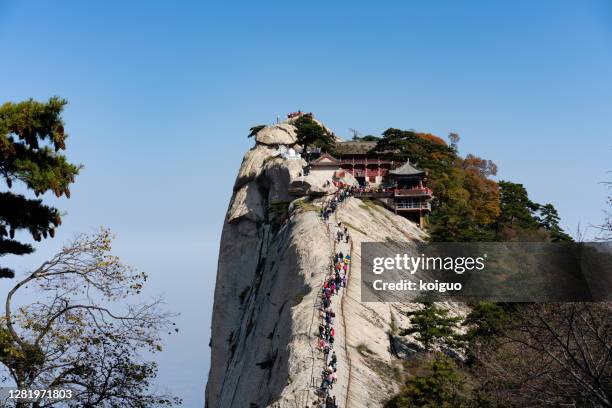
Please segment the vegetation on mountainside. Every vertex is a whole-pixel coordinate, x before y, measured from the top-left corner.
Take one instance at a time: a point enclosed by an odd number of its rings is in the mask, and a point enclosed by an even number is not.
[[[415,334],[416,339],[422,343],[426,350],[432,350],[432,347],[441,343],[454,344],[457,333],[458,325],[461,321],[461,317],[448,317],[448,310],[439,308],[434,303],[426,303],[424,308],[419,310],[405,313],[410,319],[411,326],[400,330],[400,335],[404,336],[406,335]]]
[[[269,203],[267,210],[267,218],[268,222],[272,225],[273,230],[277,231],[284,223],[288,219],[289,213],[289,201],[273,201]]]
[[[261,130],[267,126],[265,125],[258,125],[251,127],[249,130],[250,132],[247,137],[250,138],[254,136]]]
[[[177,331],[168,314],[161,309],[161,299],[148,302],[139,297],[148,275],[136,271],[111,254],[111,233],[103,228],[97,234],[81,235],[55,255],[24,276],[5,293],[5,309],[0,318],[0,369],[5,385],[13,384],[22,389],[67,389],[72,392],[71,405],[86,407],[134,407],[167,406],[179,404],[181,400],[155,390],[152,383],[157,374],[157,364],[144,357],[162,351],[161,332]],[[10,191],[15,182],[22,182],[22,191],[29,190],[37,196],[50,192],[56,196],[70,198],[70,187],[83,166],[69,162],[65,155],[67,136],[61,114],[67,102],[54,96],[44,103],[31,100],[17,103],[6,103],[0,106],[0,176],[6,183],[8,191],[0,192],[0,257],[7,254],[22,255],[35,251],[29,243],[14,239],[19,230],[27,231],[36,242],[55,235],[55,229],[62,223],[60,210],[42,203],[42,199],[32,199]],[[14,406],[21,408],[66,405],[59,401],[45,400],[36,401],[17,401]],[[0,277],[15,277],[12,269],[0,266]]]
[[[428,224],[430,236],[433,241],[457,242],[522,240],[526,235],[530,240],[536,234],[543,241],[561,241],[572,239],[560,229],[558,214],[552,204],[540,205],[529,200],[527,193],[522,185],[509,182],[497,182],[491,178],[497,174],[497,166],[491,161],[469,154],[463,159],[457,152],[458,135],[451,134],[451,147],[440,138],[431,134],[390,128],[383,133],[383,137],[377,143],[375,150],[398,162],[409,160],[428,173],[428,184],[433,190],[434,198]]]
[[[306,201],[306,199],[299,199],[295,201],[294,202],[294,208],[305,212],[309,211],[316,212],[320,212],[321,208],[309,201]]]
[[[61,98],[53,97],[47,102],[38,102],[31,99],[20,103],[6,103],[0,106],[0,175],[11,190],[14,181],[20,182],[38,196],[47,192],[52,192],[58,197],[63,196],[70,197],[70,187],[82,166],[70,163],[60,151],[65,150],[67,137],[61,115],[63,109],[67,102]],[[27,230],[36,242],[55,235],[55,228],[61,224],[61,217],[58,209],[44,205],[40,199],[29,199],[22,195],[9,192],[0,192],[0,257],[7,254],[22,255],[31,253],[35,250],[31,245],[14,239],[16,231]],[[0,278],[14,277],[13,269],[0,266]]]
[[[505,324],[507,324],[515,308],[510,304],[498,304],[491,302],[482,301],[472,306],[472,310],[461,324],[469,329],[466,334],[460,337],[469,342],[476,340],[481,341],[488,341],[501,333]]]
[[[406,367],[408,373],[412,372],[417,374],[409,374],[400,392],[385,403],[384,408],[427,407],[436,407],[449,408],[466,407],[470,406],[470,390],[466,376],[458,370],[457,366],[451,359],[440,353],[433,353],[425,357],[424,362],[418,361],[419,365],[415,367]]]
[[[496,224],[496,234],[499,241],[550,241],[554,242],[567,241],[572,241],[571,237],[563,231],[559,224],[560,219],[557,211],[552,204],[541,205],[533,202],[529,199],[527,191],[522,184],[499,181],[501,214]]]
[[[468,333],[456,339],[467,342],[468,359],[464,361],[452,361],[437,352],[432,353],[434,360],[442,358],[445,363],[438,367],[421,361],[430,357],[417,356],[405,362],[404,385],[399,393],[387,402],[386,407],[402,408],[415,407],[520,407],[524,406],[545,407],[571,406],[608,407],[612,405],[612,362],[609,357],[612,350],[612,326],[610,322],[612,307],[607,303],[570,303],[503,305],[483,302],[476,305],[463,324],[469,328]]]
[[[293,124],[297,129],[296,133],[297,135],[297,142],[303,146],[305,151],[306,151],[308,147],[319,147],[323,151],[333,154],[335,149],[335,141],[333,136],[313,119],[311,115],[302,115],[293,122]]]
[[[449,322],[430,305],[411,316],[411,327],[400,331],[400,335],[412,334],[429,345],[428,350],[459,346],[465,353],[467,359],[436,367],[432,363],[420,364],[419,369],[429,368],[423,375],[409,370],[404,373],[405,387],[387,403],[386,407],[449,406],[457,407],[580,406],[603,407],[612,406],[612,346],[611,306],[603,303],[530,304],[501,304],[479,301],[461,324],[468,330],[465,334],[457,334],[455,322]],[[451,146],[433,135],[390,128],[384,133],[375,150],[396,161],[409,160],[428,172],[428,185],[433,189],[435,197],[429,219],[430,236],[433,241],[534,241],[549,242],[572,241],[559,225],[559,215],[553,204],[540,204],[533,202],[522,184],[494,180],[497,170],[495,163],[472,155],[459,156],[457,146],[460,138],[456,133],[449,136]],[[603,240],[612,238],[612,220],[609,214],[601,228]]]
[[[363,136],[355,136],[351,139],[354,141],[361,141],[366,142],[379,141],[380,139],[380,137],[373,135],[367,135]]]
[[[480,387],[479,393],[490,401],[495,401],[498,406],[574,406],[605,407],[612,406],[612,362],[610,358],[612,351],[612,326],[609,321],[612,309],[609,303],[558,303],[554,304],[528,304],[517,307],[499,327],[495,336],[476,337],[472,346],[474,361],[470,370]]]
[[[364,356],[373,354],[373,353],[365,343],[361,343],[357,345],[356,349],[358,353]]]

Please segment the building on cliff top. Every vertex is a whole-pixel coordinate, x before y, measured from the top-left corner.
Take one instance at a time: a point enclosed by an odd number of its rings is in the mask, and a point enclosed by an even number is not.
[[[336,154],[340,163],[341,168],[352,175],[358,181],[361,186],[377,186],[381,185],[389,171],[395,163],[391,161],[384,159],[380,153],[373,152],[377,142],[355,141],[347,141],[345,142],[340,142],[336,144]]]
[[[401,163],[387,159],[384,154],[374,151],[377,141],[346,141],[337,143],[335,157],[325,153],[309,163],[309,171],[319,173],[330,179],[342,179],[347,172],[354,177],[361,187],[354,192],[355,197],[368,198],[375,198],[384,203],[387,208],[424,227],[426,222],[426,216],[431,210],[432,190],[426,187],[427,173],[409,162]]]
[[[418,223],[421,227],[425,227],[426,216],[431,210],[431,206],[430,202],[433,195],[431,190],[424,185],[427,179],[427,173],[413,166],[408,160],[407,162],[395,169],[389,171],[389,178],[393,187],[393,208],[396,214],[402,215]]]
[[[309,172],[318,173],[332,181],[337,175],[337,173],[340,169],[340,161],[327,153],[322,153],[317,159],[313,160],[309,163]]]

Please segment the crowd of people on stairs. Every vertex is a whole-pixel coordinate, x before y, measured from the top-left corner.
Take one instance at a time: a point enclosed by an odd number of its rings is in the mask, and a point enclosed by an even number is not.
[[[319,390],[319,399],[315,401],[313,407],[320,408],[339,408],[335,396],[331,396],[329,392],[337,381],[338,361],[335,351],[333,349],[336,338],[334,326],[334,320],[336,316],[332,306],[332,302],[333,296],[338,295],[341,289],[346,287],[347,281],[348,266],[350,262],[350,255],[339,252],[334,255],[334,268],[326,278],[321,291],[319,310],[319,314],[321,319],[318,329],[318,346],[324,357],[325,365],[321,375],[321,384]]]
[[[346,199],[351,196],[352,189],[348,187],[338,188],[333,197],[322,207],[321,212],[321,216],[325,222],[328,222],[331,214],[337,209],[338,205]]]
[[[318,328],[318,348],[323,354],[324,368],[321,373],[321,383],[317,391],[318,398],[313,402],[312,408],[339,408],[338,402],[335,395],[331,395],[330,390],[332,390],[338,379],[338,369],[347,367],[338,367],[338,358],[333,348],[336,341],[336,335],[334,324],[336,314],[332,306],[332,298],[339,293],[342,288],[346,288],[350,263],[351,259],[350,254],[339,251],[333,256],[333,267],[326,277],[320,292],[319,310],[320,322]],[[348,189],[340,189],[324,207],[320,213],[325,222],[329,222],[329,217],[337,208],[339,203],[345,200],[348,196]],[[334,237],[337,243],[349,242],[349,236],[348,229],[340,223],[334,224],[336,232]]]

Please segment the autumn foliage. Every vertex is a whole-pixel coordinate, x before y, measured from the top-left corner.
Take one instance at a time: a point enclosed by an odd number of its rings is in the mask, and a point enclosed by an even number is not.
[[[450,147],[440,138],[431,134],[390,128],[384,132],[375,149],[392,160],[399,162],[409,160],[428,173],[428,186],[433,189],[434,197],[428,223],[430,236],[433,241],[459,242],[510,240],[572,240],[560,228],[558,215],[552,204],[540,205],[529,200],[526,190],[519,184],[507,182],[498,182],[492,178],[497,175],[497,165],[492,161],[470,154],[462,157],[457,153],[456,142],[460,139],[456,134],[455,141]],[[513,222],[515,213],[520,214],[523,220],[519,223]]]
[[[416,133],[417,137],[418,137],[430,142],[446,146],[447,145],[445,141],[441,138],[437,136],[430,133]]]

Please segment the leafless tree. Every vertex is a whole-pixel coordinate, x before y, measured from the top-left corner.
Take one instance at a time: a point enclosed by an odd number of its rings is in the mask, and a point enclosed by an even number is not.
[[[141,407],[174,405],[180,401],[174,397],[152,390],[151,381],[157,374],[157,365],[143,358],[141,354],[162,351],[160,333],[174,331],[173,316],[162,310],[162,300],[158,299],[147,303],[130,303],[141,291],[148,276],[122,263],[117,257],[111,254],[111,232],[102,228],[98,233],[91,235],[80,235],[56,255],[20,280],[6,295],[4,316],[0,320],[0,361],[4,368],[6,380],[12,379],[20,388],[37,389],[70,388],[73,392],[73,402],[82,407]],[[16,306],[18,295],[23,291],[36,293],[37,302]],[[38,402],[22,403],[17,407],[41,407],[60,406],[58,402],[39,400]]]
[[[608,208],[605,212],[605,219],[603,224],[599,226],[599,230],[601,231],[601,235],[598,239],[605,241],[612,241],[612,195],[609,195],[607,199],[607,206]],[[612,191],[612,182],[604,182],[605,185]]]
[[[460,136],[459,134],[455,132],[451,132],[448,136],[451,146],[453,149],[457,150],[459,141],[460,141]]]
[[[548,407],[612,407],[612,306],[607,303],[565,303],[561,304],[532,304],[522,306],[498,340],[489,344],[481,345],[475,354],[478,364],[477,374],[485,385],[490,400],[513,406]]]

